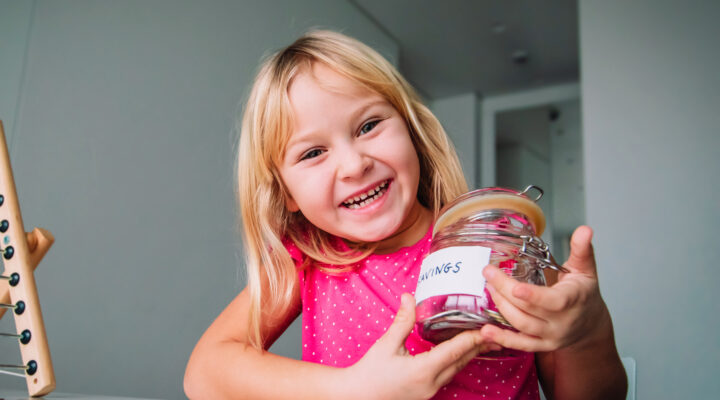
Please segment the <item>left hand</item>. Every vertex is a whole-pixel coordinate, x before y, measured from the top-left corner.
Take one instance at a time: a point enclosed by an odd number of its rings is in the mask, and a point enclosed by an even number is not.
[[[519,332],[504,329],[488,324],[482,328],[482,336],[504,347],[530,352],[546,352],[564,348],[582,346],[607,335],[608,329],[612,331],[609,313],[599,291],[595,259],[591,241],[593,233],[588,226],[580,226],[574,233],[571,240],[571,254],[564,266],[570,273],[560,273],[558,282],[549,287],[534,285],[517,281],[507,275],[494,265],[488,265],[483,271],[493,300],[501,313]]]

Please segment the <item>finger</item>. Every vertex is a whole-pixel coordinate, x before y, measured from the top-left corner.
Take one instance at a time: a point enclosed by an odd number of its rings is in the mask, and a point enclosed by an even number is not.
[[[487,341],[491,341],[505,348],[509,348],[527,352],[541,352],[554,350],[550,342],[541,338],[525,334],[520,332],[516,332],[504,329],[488,324],[481,329],[481,334]]]
[[[488,289],[491,290],[491,294],[498,293],[503,296],[513,304],[518,307],[527,310],[531,309],[533,306],[529,298],[533,285],[521,283],[508,275],[494,265],[489,265],[484,268],[482,272],[488,284]],[[494,300],[496,295],[492,295]]]
[[[490,264],[483,268],[482,273],[488,284],[492,286],[496,291],[506,295],[510,295],[513,289],[519,282],[509,276],[495,265]]]
[[[543,318],[547,313],[540,313],[534,308],[530,310],[524,310],[519,308],[513,304],[504,296],[493,289],[489,286],[492,298],[499,312],[513,327],[522,332],[534,336],[542,336],[548,329],[549,325],[548,321]],[[533,311],[540,315],[531,314]]]
[[[475,347],[464,355],[458,360],[439,372],[435,380],[437,386],[442,387],[451,381],[455,375],[459,372],[473,359],[480,353],[485,353],[492,350],[497,351],[501,350],[501,346],[488,342]]]
[[[492,265],[487,265],[483,271],[483,274],[487,280],[489,290],[493,290],[501,295],[511,304],[527,313],[544,320],[548,320],[549,312],[555,312],[564,310],[574,301],[573,293],[560,285],[555,285],[552,287],[541,286],[520,282],[510,277],[498,268]],[[497,295],[492,295],[494,300]]]
[[[378,342],[382,346],[386,346],[394,352],[402,355],[405,350],[405,343],[415,324],[415,306],[413,296],[405,292],[401,297],[401,304],[392,324]]]
[[[501,349],[496,344],[488,342],[481,336],[479,331],[475,330],[473,331],[466,331],[461,333],[450,339],[439,344],[426,353],[422,353],[419,358],[425,359],[429,368],[432,368],[438,372],[449,368],[453,365],[457,365],[469,355],[471,360],[479,351],[488,351],[491,349]]]
[[[587,226],[580,226],[574,232],[571,239],[571,244],[570,255],[565,265],[569,269],[574,272],[596,274],[596,266],[592,242],[593,232],[591,228]]]

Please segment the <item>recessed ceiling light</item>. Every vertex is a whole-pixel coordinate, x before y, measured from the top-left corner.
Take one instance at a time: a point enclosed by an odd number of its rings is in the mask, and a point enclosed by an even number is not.
[[[492,32],[495,34],[501,34],[505,32],[507,28],[505,24],[499,23],[497,23],[492,26]]]
[[[523,65],[528,63],[529,59],[529,52],[523,49],[518,49],[513,52],[511,57],[513,62],[518,65]]]

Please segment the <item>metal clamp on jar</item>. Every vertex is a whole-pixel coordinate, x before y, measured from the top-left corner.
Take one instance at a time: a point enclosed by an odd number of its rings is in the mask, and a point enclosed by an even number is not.
[[[519,281],[540,285],[546,285],[543,269],[547,268],[568,272],[554,261],[547,246],[540,237],[545,227],[545,217],[537,202],[544,193],[541,188],[531,185],[521,192],[504,188],[485,188],[466,193],[444,207],[435,223],[430,251],[423,261],[415,294],[416,302],[417,330],[424,339],[434,343],[442,342],[467,329],[478,329],[488,323],[514,329],[498,311],[487,289],[482,270],[487,264],[495,264],[508,275]],[[529,198],[528,193],[534,189],[538,194],[533,198]]]

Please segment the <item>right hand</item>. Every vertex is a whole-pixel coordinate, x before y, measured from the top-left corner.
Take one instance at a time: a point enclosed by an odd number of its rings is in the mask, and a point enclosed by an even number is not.
[[[406,339],[415,325],[415,309],[413,297],[406,293],[402,295],[400,308],[392,324],[385,333],[356,364],[346,369],[346,387],[351,388],[355,385],[360,384],[354,391],[358,398],[379,399],[428,399],[444,386],[478,354],[494,350],[501,350],[500,346],[485,339],[480,335],[480,331],[466,331],[438,345],[426,352],[411,356],[405,346]]]

